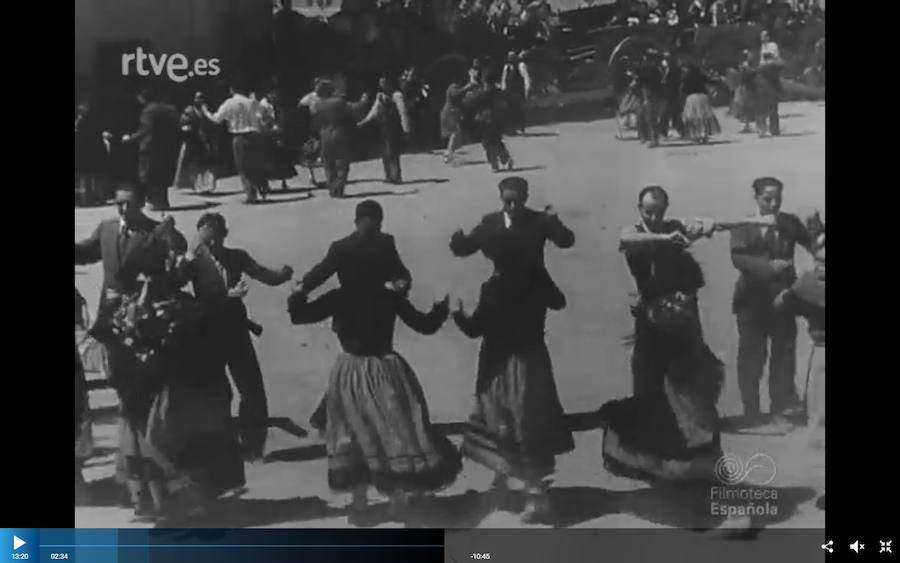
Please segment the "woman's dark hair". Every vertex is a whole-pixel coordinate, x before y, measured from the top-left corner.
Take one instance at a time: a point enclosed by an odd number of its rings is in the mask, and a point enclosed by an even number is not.
[[[755,179],[752,185],[755,195],[760,195],[764,191],[766,187],[773,186],[777,188],[779,192],[783,192],[783,182],[774,177],[763,177]]]
[[[383,209],[379,203],[373,200],[366,200],[357,205],[355,213],[355,217],[357,221],[367,218],[374,220],[380,223],[383,221],[384,215]]]
[[[227,227],[225,217],[218,213],[204,213],[197,222],[197,228],[198,230],[207,225],[215,229],[220,232],[225,232]]]
[[[655,199],[663,201],[667,207],[669,204],[669,197],[666,191],[661,186],[655,185],[651,185],[643,188],[639,193],[638,203],[641,205],[646,195],[650,194]]]

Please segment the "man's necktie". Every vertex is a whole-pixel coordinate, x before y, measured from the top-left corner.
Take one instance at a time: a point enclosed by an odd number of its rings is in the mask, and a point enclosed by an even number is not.
[[[777,236],[777,226],[773,224],[767,227],[764,238],[767,250],[769,255],[772,259],[776,258],[778,237]]]
[[[122,226],[119,233],[118,244],[119,256],[122,257],[126,251],[130,235],[129,229],[125,226]]]

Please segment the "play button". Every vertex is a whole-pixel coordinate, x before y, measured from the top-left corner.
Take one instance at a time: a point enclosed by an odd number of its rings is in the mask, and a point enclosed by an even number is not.
[[[26,542],[17,536],[13,536],[13,550],[17,550],[21,547],[26,544]]]

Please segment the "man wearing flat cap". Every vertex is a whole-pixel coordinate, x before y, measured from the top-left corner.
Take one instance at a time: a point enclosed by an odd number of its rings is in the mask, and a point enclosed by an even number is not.
[[[503,210],[485,215],[479,225],[468,234],[458,229],[453,235],[450,242],[451,252],[458,257],[466,257],[480,251],[494,264],[495,271],[488,283],[483,287],[482,298],[501,299],[525,299],[532,296],[532,291],[538,291],[550,309],[562,309],[565,305],[565,298],[548,273],[544,259],[544,246],[548,239],[560,248],[569,248],[574,245],[575,239],[574,233],[564,225],[550,206],[541,212],[526,207],[528,196],[528,182],[522,177],[507,177],[498,184]]]

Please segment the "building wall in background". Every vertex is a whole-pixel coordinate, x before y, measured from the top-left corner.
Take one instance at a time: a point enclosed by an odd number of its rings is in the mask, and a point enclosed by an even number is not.
[[[105,49],[109,60],[109,53],[117,49],[116,44],[127,45],[133,42],[149,45],[158,53],[182,53],[192,59],[200,57],[220,59],[224,67],[229,67],[246,57],[248,49],[252,51],[259,48],[268,39],[271,17],[271,3],[267,0],[75,0],[75,75],[92,76],[99,72],[108,73],[111,69],[97,67],[104,57],[100,54]]]

